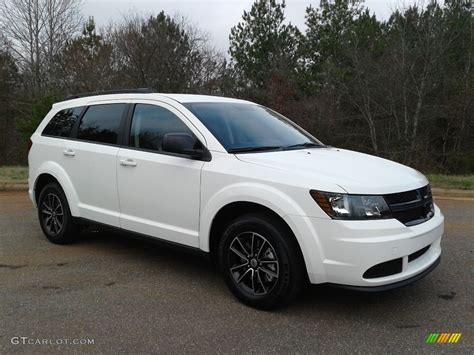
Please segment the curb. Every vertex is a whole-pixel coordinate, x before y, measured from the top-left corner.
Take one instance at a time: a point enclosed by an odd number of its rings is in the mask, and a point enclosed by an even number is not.
[[[0,183],[0,192],[4,192],[21,191],[28,191],[28,185],[26,184],[5,184]]]
[[[466,190],[452,189],[432,188],[432,191],[434,198],[445,199],[459,199],[459,198],[471,200],[472,198],[474,201],[474,190]]]
[[[433,197],[435,201],[438,200],[443,200],[460,201],[473,201],[474,203],[474,197],[463,197],[445,196],[438,196],[434,195]]]

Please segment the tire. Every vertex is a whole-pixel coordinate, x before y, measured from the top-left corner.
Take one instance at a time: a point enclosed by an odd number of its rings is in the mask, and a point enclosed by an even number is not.
[[[240,301],[254,308],[268,310],[283,306],[296,298],[302,289],[306,279],[306,270],[302,255],[296,240],[287,226],[277,219],[260,213],[243,215],[231,222],[225,229],[219,245],[218,253],[220,270],[229,289]]]
[[[79,226],[74,223],[65,194],[59,184],[55,183],[49,183],[41,190],[38,200],[38,215],[41,228],[48,240],[56,244],[68,244],[75,241],[80,231]]]

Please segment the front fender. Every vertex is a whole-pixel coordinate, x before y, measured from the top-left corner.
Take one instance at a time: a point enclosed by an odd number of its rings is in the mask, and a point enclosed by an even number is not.
[[[313,230],[308,229],[306,224],[302,224],[300,216],[305,216],[304,210],[300,207],[298,203],[285,193],[273,187],[257,183],[247,183],[234,184],[227,186],[220,190],[210,197],[203,207],[201,213],[199,233],[199,245],[201,250],[208,252],[210,251],[210,234],[211,228],[214,218],[221,209],[229,204],[236,202],[249,202],[258,204],[270,209],[280,216],[287,224],[293,232],[301,249],[311,282],[315,282],[315,278],[311,275],[320,275],[324,274],[322,261],[324,260],[318,237]]]

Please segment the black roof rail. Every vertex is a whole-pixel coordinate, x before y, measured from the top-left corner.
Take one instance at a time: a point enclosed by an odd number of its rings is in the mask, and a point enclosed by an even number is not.
[[[95,96],[113,94],[130,94],[135,93],[139,94],[148,93],[155,93],[154,89],[148,88],[140,88],[136,89],[123,89],[113,90],[99,91],[83,93],[74,95],[70,95],[65,98],[64,101],[80,98],[84,97]]]

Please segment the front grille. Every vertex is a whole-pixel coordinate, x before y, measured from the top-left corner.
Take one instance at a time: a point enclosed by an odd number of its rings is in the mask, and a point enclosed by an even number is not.
[[[413,190],[409,191],[391,194],[386,195],[385,198],[388,204],[398,204],[416,200],[418,196],[417,190]]]
[[[427,252],[430,247],[430,245],[427,246],[413,253],[408,256],[408,262],[411,262],[415,260],[420,257]]]
[[[430,219],[434,216],[434,206],[430,187],[428,184],[427,186],[414,190],[385,195],[384,197],[392,213],[393,217],[408,226],[411,226],[422,223]]]
[[[393,275],[402,272],[402,258],[396,259],[381,263],[374,266],[370,268],[363,274],[363,278],[369,279],[383,277]]]

